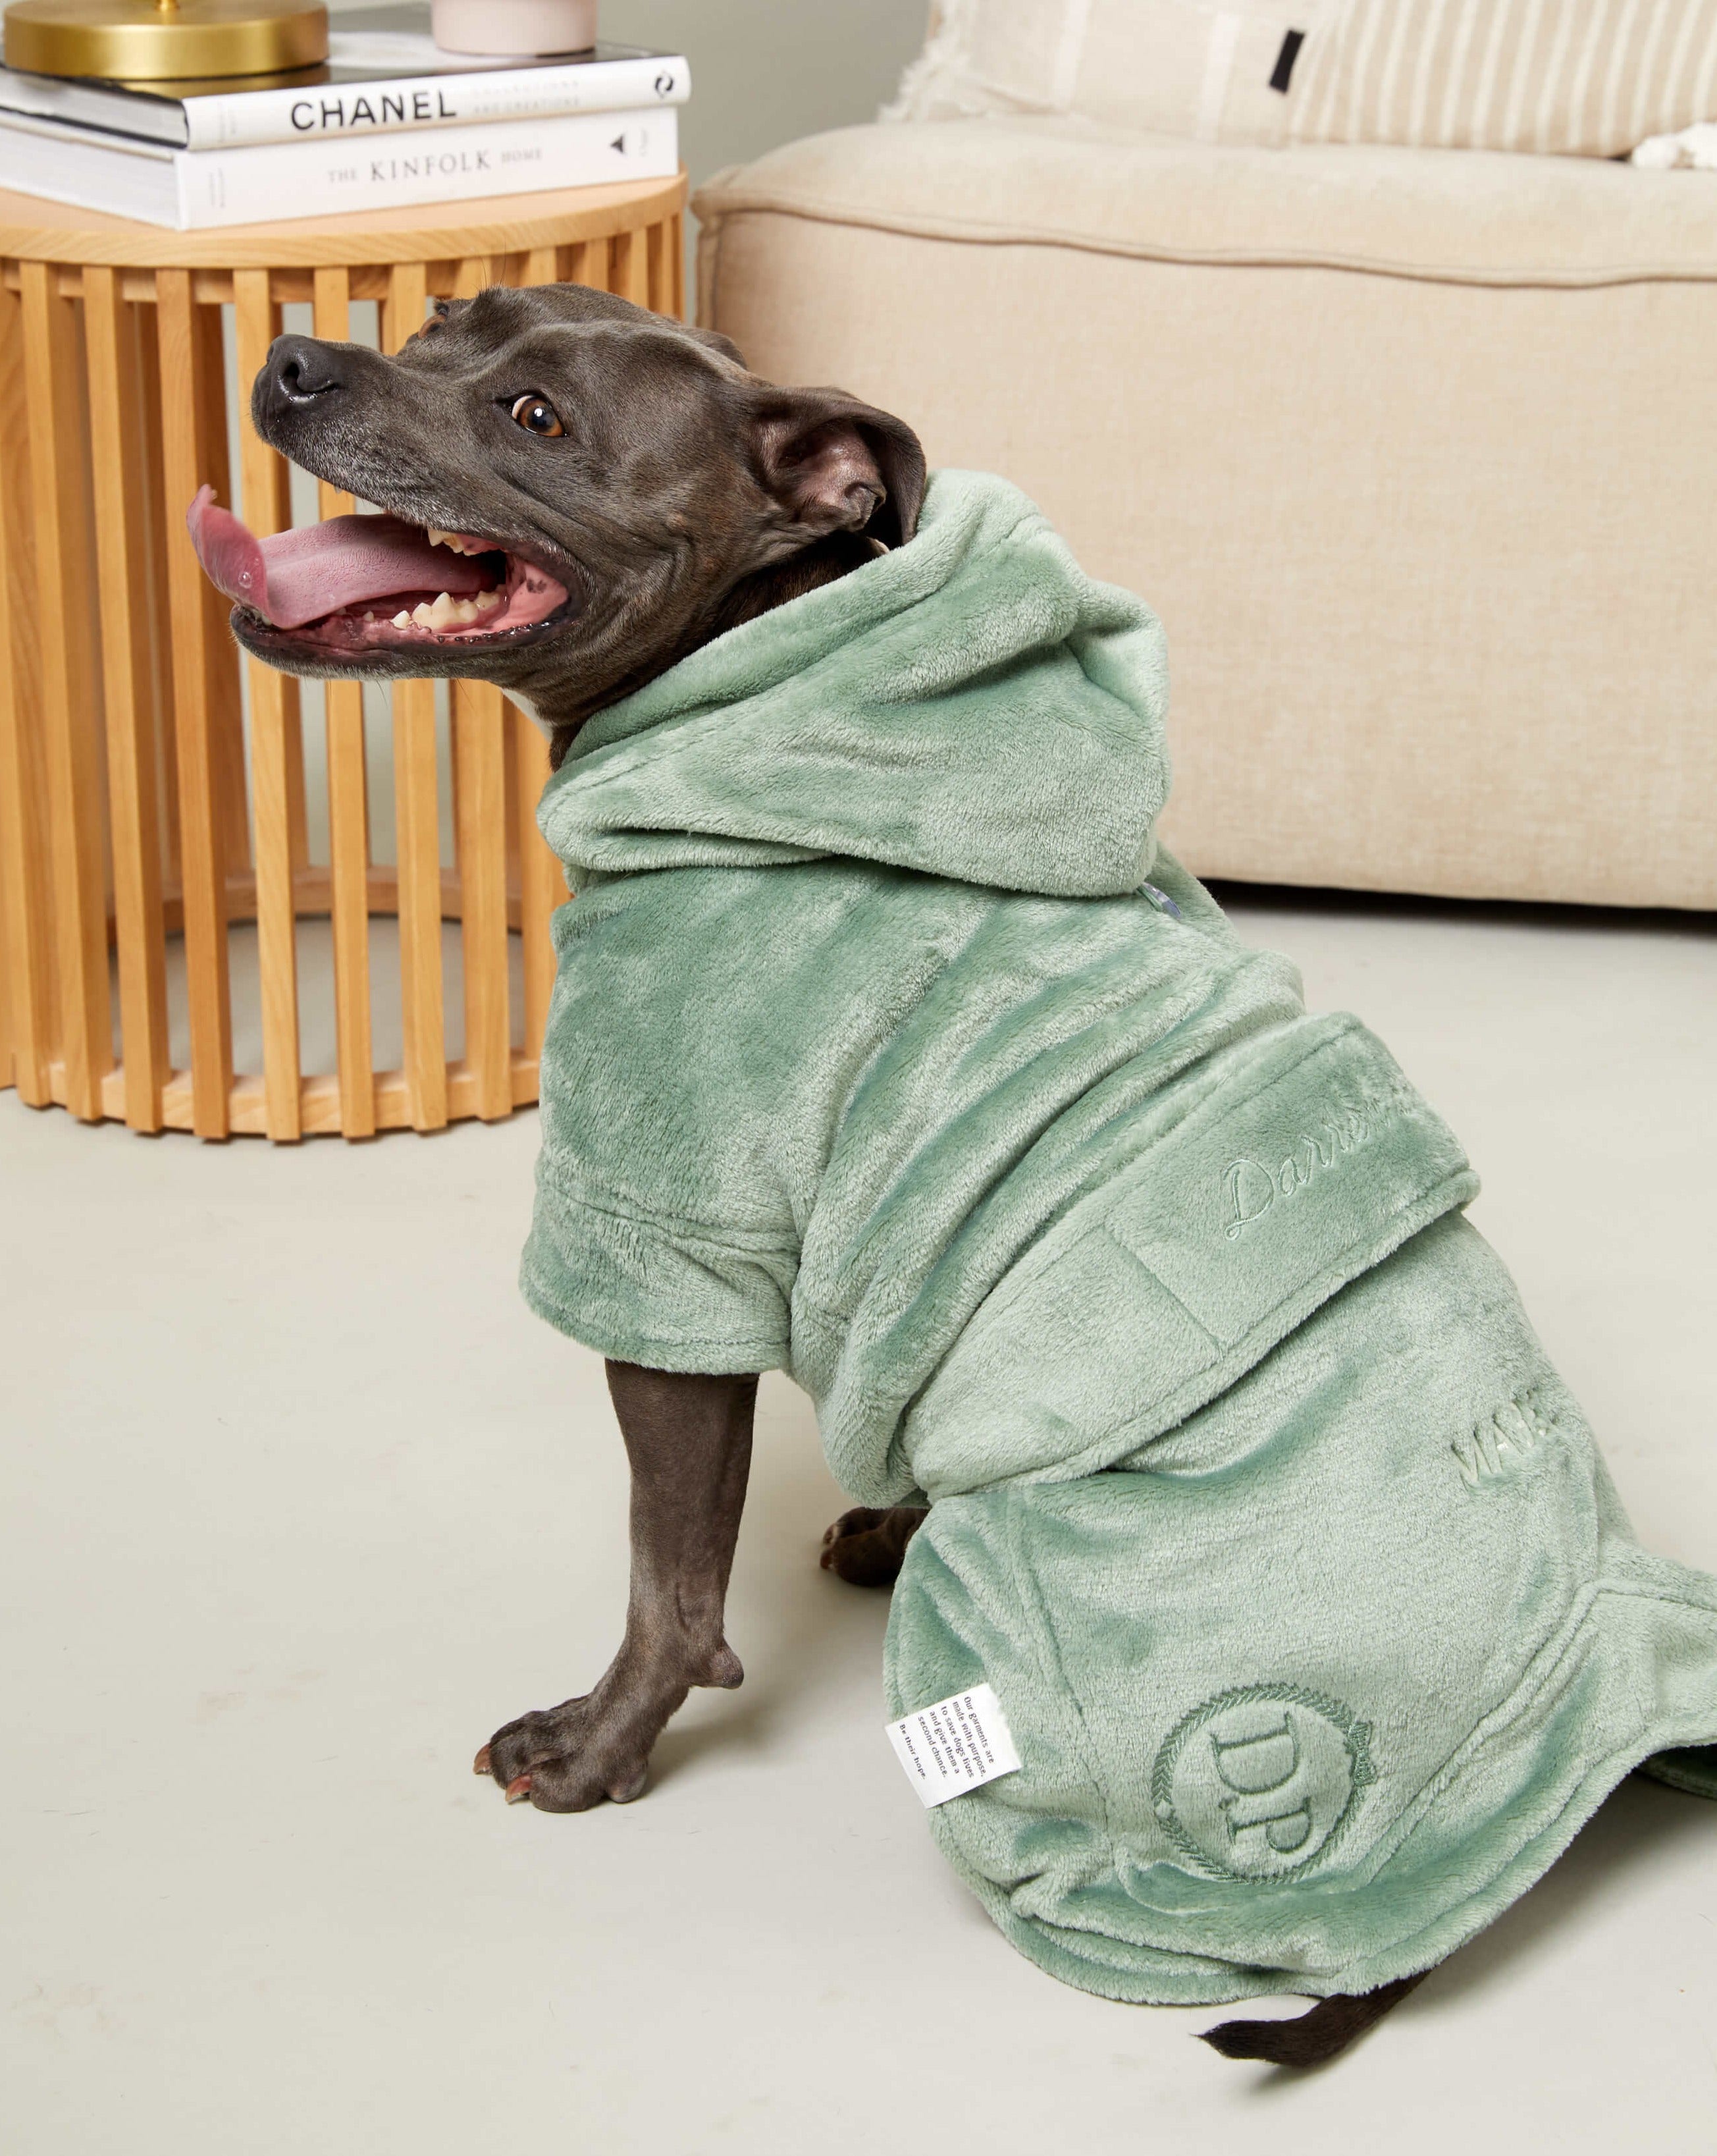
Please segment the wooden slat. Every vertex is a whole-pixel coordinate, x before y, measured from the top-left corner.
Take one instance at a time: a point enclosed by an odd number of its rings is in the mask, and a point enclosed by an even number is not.
[[[602,243],[577,242],[556,250],[561,260],[561,276],[563,280],[588,285],[601,285],[606,259],[606,247]]]
[[[192,1127],[202,1137],[224,1137],[228,1134],[232,1059],[230,993],[224,897],[225,834],[217,808],[218,762],[210,717],[211,627],[203,577],[190,544],[183,536],[166,548],[172,639],[187,969],[192,1045]],[[206,341],[197,331],[188,270],[164,269],[156,274],[164,487],[168,514],[176,503],[182,516],[201,480],[197,406],[213,389],[201,379]]]
[[[433,682],[402,682],[395,685],[392,701],[401,973],[409,1120],[419,1130],[441,1127],[448,1116],[440,937],[441,922],[438,819],[436,793],[434,695]],[[426,265],[420,260],[395,266],[382,311],[382,343],[394,352],[423,323],[428,285]],[[377,1121],[382,1122],[384,1078],[377,1081]]]
[[[623,295],[641,307],[647,308],[650,305],[649,263],[646,228],[641,227],[623,236],[623,260],[620,274],[623,276]]]
[[[549,930],[551,914],[568,896],[561,864],[541,838],[536,819],[537,804],[549,776],[548,747],[541,728],[518,707],[509,706],[516,757],[520,889],[520,926],[524,965],[524,1053],[533,1060],[540,1055],[557,963]]]
[[[26,1102],[41,1107],[52,1099],[49,1073],[52,1054],[51,911],[38,746],[28,740],[29,713],[13,689],[10,670],[0,665],[0,937],[4,945],[6,1040],[0,1065],[0,1086],[14,1086]]]
[[[628,232],[612,236],[608,242],[608,290],[642,307],[649,303],[648,250],[642,232]]]
[[[314,334],[320,340],[343,342],[350,340],[350,283],[347,271],[343,267],[316,270],[314,279]],[[351,512],[354,506],[352,495],[318,477],[318,516],[323,520]]]
[[[294,874],[301,873],[309,864],[309,832],[301,701],[298,680],[283,676],[284,730],[287,778],[287,816]],[[266,355],[266,349],[249,365],[242,352],[238,361],[238,389],[241,408],[240,429],[248,468],[249,441],[253,433],[249,419],[249,403],[255,377]],[[273,303],[270,317],[274,335],[280,331],[280,297],[274,291],[274,277],[267,274],[264,288]],[[281,514],[281,528],[290,522],[290,480],[284,459],[279,466],[285,490]],[[239,273],[234,272],[235,300]]]
[[[369,838],[363,689],[358,681],[329,681],[325,689],[337,1059],[342,1133],[351,1140],[372,1136],[377,1127],[372,1029],[368,896]],[[350,286],[346,270],[318,270],[315,280],[315,333],[325,340],[345,341],[350,338]],[[323,518],[351,512],[351,495],[319,480],[319,513]]]
[[[457,266],[451,296],[457,299],[469,299],[490,285],[501,281],[496,264],[487,254],[461,258]]]
[[[267,1135],[276,1142],[294,1142],[301,1137],[299,1000],[294,889],[293,752],[298,751],[301,787],[301,743],[288,721],[288,692],[297,687],[275,670],[253,659],[249,661],[259,961]],[[240,434],[244,521],[259,537],[271,535],[290,526],[289,474],[284,459],[247,425]],[[234,272],[237,368],[240,385],[248,384],[262,364],[277,329],[266,270]]]
[[[40,609],[42,682],[40,715],[44,732],[59,1009],[59,1048],[67,1069],[67,1105],[81,1119],[100,1119],[100,1080],[113,1062],[101,825],[101,773],[92,684],[90,556],[85,500],[86,437],[79,397],[76,326],[71,303],[59,297],[46,264],[24,263],[21,288],[35,541],[45,603]]]
[[[510,932],[520,927],[521,902],[521,829],[517,737],[513,706],[506,705],[502,728],[505,796],[505,870],[507,886],[507,916]],[[516,1038],[523,1022],[522,1001],[512,1000],[510,1021]]]
[[[46,785],[38,714],[40,694],[34,546],[18,541],[33,529],[22,345],[22,304],[13,290],[0,290],[0,527],[14,536],[0,559],[0,933],[5,938],[11,1081],[28,1103],[42,1107],[50,1103],[54,1030],[51,906],[46,824]]]
[[[287,783],[286,811],[293,872],[300,874],[309,865],[309,841],[301,706],[298,681],[281,676]],[[238,357],[238,392],[244,412],[240,422],[248,487],[254,431],[249,424],[249,402],[255,377],[267,356],[266,343],[259,351],[245,344],[241,333]],[[249,300],[259,320],[264,294],[269,300],[269,341],[281,331],[280,300],[271,274],[263,272],[260,291]],[[290,472],[285,460],[269,452],[278,474],[279,521],[269,528],[284,529],[290,522]],[[345,337],[350,303],[343,292],[339,304],[340,336]],[[234,271],[234,290],[238,294],[242,273]],[[316,334],[333,334],[320,328],[319,313]],[[333,273],[345,283],[347,272]],[[357,690],[361,697],[361,685],[339,685]],[[235,304],[235,326],[241,319]]]
[[[439,1128],[448,1120],[441,943],[439,838],[436,778],[434,685],[430,681],[397,682],[393,690],[395,810],[398,869],[399,939],[405,1067],[413,1127],[422,1131]]]
[[[666,227],[659,222],[648,227],[644,236],[647,264],[648,305],[659,314],[677,315],[679,311],[672,302],[669,286],[671,251]]]
[[[395,353],[424,322],[427,296],[426,267],[422,260],[396,264],[390,275],[387,293],[382,307],[382,342],[386,351]]]
[[[169,1072],[168,1027],[146,544],[147,521],[136,310],[121,299],[114,270],[93,265],[84,273],[84,305],[92,439],[101,447],[93,461],[92,485],[100,579],[104,694],[120,1016],[125,1120],[133,1129],[152,1132],[162,1127],[162,1091]]]
[[[560,256],[561,250],[550,246],[530,250],[523,257],[520,282],[526,286],[553,283],[559,280]]]
[[[474,1073],[478,1116],[490,1121],[510,1113],[506,855],[505,722],[500,691],[490,683],[457,680],[453,685],[453,724],[458,747],[454,799],[459,849],[466,1061]]]
[[[372,1136],[376,1130],[369,947],[369,840],[366,742],[361,683],[330,683],[326,711],[326,757],[337,1055],[343,1134],[353,1139]]]
[[[160,352],[152,281],[149,309],[139,311],[137,338],[142,465],[146,483],[146,568],[151,684],[151,712],[161,828],[163,883],[177,886],[182,882],[168,564],[170,552],[182,541],[183,516],[172,516],[167,504],[162,444]]]
[[[301,702],[297,680],[283,676],[284,703],[284,733],[286,744],[287,784],[287,816],[291,858],[295,874],[308,866],[310,850],[307,788],[305,760]]]
[[[229,866],[249,860],[250,845],[239,652],[228,631],[231,602],[206,578],[201,587],[208,621],[206,649],[208,666],[210,726],[218,777],[218,802]],[[198,346],[197,428],[199,471],[223,504],[233,503],[228,423],[226,358],[220,307],[198,304],[193,309],[193,331]],[[182,506],[173,537],[182,545]]]
[[[8,931],[8,893],[4,875],[0,873],[0,1090],[8,1090],[14,1086],[10,951]],[[9,721],[0,716],[0,793],[6,787],[6,743],[9,732]],[[0,805],[0,844],[3,844],[8,812]],[[3,629],[3,617],[0,617],[0,629]]]
[[[669,221],[669,275],[672,298],[669,311],[678,319],[685,319],[687,298],[684,250],[684,219],[683,214],[676,213]]]

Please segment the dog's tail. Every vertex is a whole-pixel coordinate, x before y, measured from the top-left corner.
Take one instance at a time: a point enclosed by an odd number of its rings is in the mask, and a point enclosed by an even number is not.
[[[1315,2066],[1332,2059],[1397,2005],[1429,1972],[1422,1971],[1361,1994],[1328,1996],[1304,2015],[1288,2020],[1231,2020],[1200,2034],[1202,2039],[1226,2057],[1294,2067]]]

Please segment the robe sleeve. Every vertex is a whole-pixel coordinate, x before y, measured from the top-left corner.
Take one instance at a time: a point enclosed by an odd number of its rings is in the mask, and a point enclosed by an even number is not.
[[[605,1202],[602,1193],[569,1188],[562,1177],[540,1173],[533,1224],[521,1266],[521,1288],[534,1310],[555,1327],[610,1358],[664,1370],[725,1375],[785,1368],[790,1358],[790,1302],[798,1258],[796,1246],[763,1233],[712,1227]]]

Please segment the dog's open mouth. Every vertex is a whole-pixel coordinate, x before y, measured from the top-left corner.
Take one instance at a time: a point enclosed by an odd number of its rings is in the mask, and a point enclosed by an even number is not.
[[[569,603],[567,588],[546,570],[486,537],[422,527],[388,514],[346,515],[261,539],[218,503],[211,486],[202,486],[187,513],[187,526],[202,567],[218,588],[274,629],[292,633],[295,639],[348,654],[374,649],[501,642],[543,625]]]

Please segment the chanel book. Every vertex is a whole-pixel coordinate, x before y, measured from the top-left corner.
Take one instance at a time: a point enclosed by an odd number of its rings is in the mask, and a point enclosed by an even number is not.
[[[432,40],[428,6],[409,5],[343,13],[331,33],[328,63],[291,76],[151,85],[46,77],[0,66],[0,113],[69,123],[194,151],[530,118],[678,105],[689,95],[689,69],[684,56],[601,44],[583,53],[525,59],[491,59],[443,52]]]
[[[371,138],[324,137],[213,151],[182,150],[44,119],[0,111],[0,187],[182,231],[350,213],[672,176],[678,169],[677,112],[669,105],[385,132]]]

